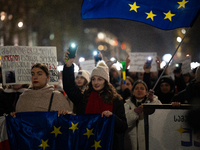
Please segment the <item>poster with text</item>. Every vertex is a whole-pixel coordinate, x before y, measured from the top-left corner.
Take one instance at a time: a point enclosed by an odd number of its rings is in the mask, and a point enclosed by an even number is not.
[[[150,53],[144,52],[131,52],[133,53],[129,53],[130,64],[130,68],[129,71],[132,72],[144,72],[144,71],[143,67],[149,56],[150,57],[153,59],[153,60],[151,64],[152,65],[151,72],[156,72],[157,70],[157,66],[156,61],[157,53],[155,52]]]
[[[94,60],[86,60],[82,62],[80,62],[80,65],[82,70],[86,70],[90,72],[91,73],[93,72],[91,71],[95,68],[95,64]]]
[[[199,137],[195,134],[193,133],[192,129],[188,126],[187,121],[187,109],[156,109],[154,113],[151,115],[149,115],[149,150],[199,150],[200,148],[200,141]]]
[[[38,47],[18,46],[2,46],[1,48],[0,46],[1,63],[2,71],[3,83],[4,85],[21,84],[31,84],[31,68],[34,64],[41,63],[45,64],[49,70],[50,76],[49,84],[57,84],[58,82],[57,60],[57,54],[56,47]]]

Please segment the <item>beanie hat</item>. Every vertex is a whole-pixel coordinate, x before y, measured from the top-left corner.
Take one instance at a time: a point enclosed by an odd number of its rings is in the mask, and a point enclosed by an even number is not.
[[[77,74],[77,77],[79,75],[84,77],[87,81],[89,84],[90,80],[90,73],[88,71],[84,70],[79,70]]]
[[[102,77],[103,78],[109,82],[109,69],[107,65],[106,65],[104,61],[99,61],[97,65],[92,71],[91,77],[96,76],[94,75]]]
[[[174,83],[173,78],[172,80],[171,76],[167,75],[165,75],[161,77],[159,82],[158,85],[159,86],[161,85],[159,84],[166,82],[164,83],[168,83],[171,87],[175,86]]]
[[[165,75],[161,77],[159,81],[157,87],[158,85],[159,90],[160,89],[160,85],[163,83],[168,83],[170,86],[170,92],[174,92],[175,88],[175,84],[174,81],[171,76],[167,75]]]
[[[199,66],[196,71],[196,82],[200,82],[200,66]]]

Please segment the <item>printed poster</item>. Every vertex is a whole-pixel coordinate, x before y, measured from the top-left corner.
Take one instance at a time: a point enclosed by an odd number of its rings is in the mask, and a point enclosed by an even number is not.
[[[152,64],[151,72],[157,72],[157,66],[156,61],[157,53],[155,52],[150,53],[144,52],[131,52],[133,53],[129,53],[130,63],[130,67],[129,71],[132,72],[144,72],[144,71],[143,67],[149,56],[150,57],[153,59],[151,66]]]
[[[1,63],[2,71],[3,83],[4,85],[19,84],[31,84],[31,68],[34,64],[38,63],[42,63],[46,65],[47,66],[49,70],[50,76],[49,84],[57,84],[58,82],[57,60],[57,54],[56,47],[38,47],[18,46],[2,46],[1,48],[0,46]]]

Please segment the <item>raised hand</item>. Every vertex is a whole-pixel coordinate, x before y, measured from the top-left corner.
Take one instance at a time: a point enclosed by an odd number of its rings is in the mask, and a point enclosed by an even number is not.
[[[76,57],[76,53],[75,56],[75,58],[69,58],[68,53],[69,55],[68,49],[66,53],[65,52],[65,56],[64,60],[67,67],[70,67],[73,63]]]

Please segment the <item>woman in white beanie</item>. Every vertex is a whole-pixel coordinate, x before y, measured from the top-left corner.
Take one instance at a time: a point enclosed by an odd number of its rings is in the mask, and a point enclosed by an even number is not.
[[[75,81],[76,84],[79,88],[80,89],[83,91],[85,90],[85,86],[90,82],[90,76],[91,76],[89,72],[86,70],[79,70],[76,76]]]
[[[90,76],[91,76],[89,72],[86,70],[79,70],[75,78],[75,82],[77,87],[83,92],[84,92],[84,89],[85,91],[87,85],[90,81]],[[69,104],[71,109],[72,109],[74,114],[76,114],[76,108],[73,103],[67,95],[66,94],[66,98]]]
[[[121,96],[117,93],[115,89],[109,82],[109,70],[106,64],[101,61],[96,65],[98,66],[94,68],[91,74],[91,80],[86,90],[83,92],[75,85],[74,78],[74,64],[73,66],[74,59],[69,59],[68,57],[68,53],[67,51],[65,55],[66,65],[64,66],[63,73],[63,87],[65,91],[76,107],[77,109],[76,113],[79,114],[88,114],[101,113],[102,117],[104,116],[108,117],[112,115],[113,114],[115,114],[115,125],[113,146],[113,150],[115,150],[119,149],[119,142],[117,138],[117,133],[122,133],[126,131],[127,127],[127,125],[123,103]]]

